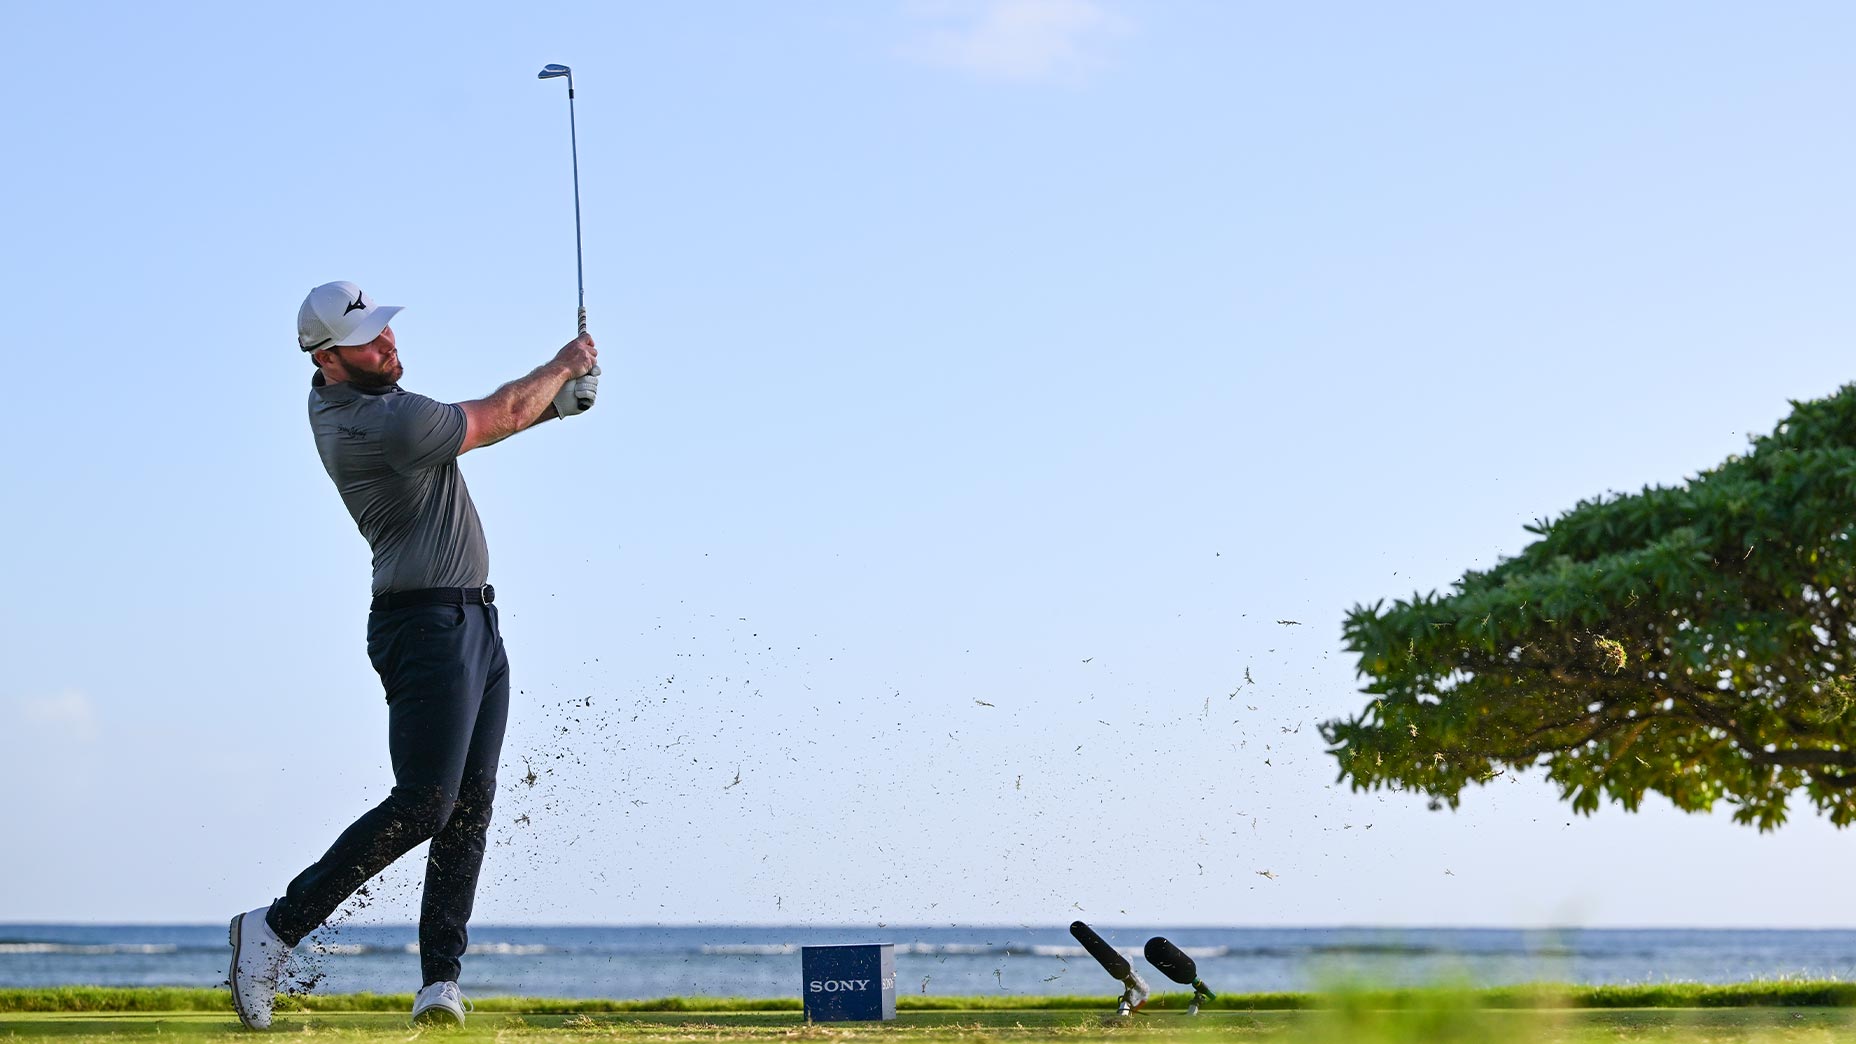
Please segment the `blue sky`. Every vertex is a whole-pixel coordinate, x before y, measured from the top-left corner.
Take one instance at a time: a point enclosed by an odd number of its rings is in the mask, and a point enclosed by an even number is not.
[[[8,335],[19,390],[4,416],[7,555],[0,758],[13,841],[0,865],[0,920],[211,920],[265,901],[387,787],[383,703],[362,646],[369,556],[317,461],[302,412],[309,367],[292,342],[295,307],[311,285],[346,278],[393,304],[407,387],[451,401],[481,395],[543,360],[573,333],[574,259],[564,91],[534,74],[547,61],[575,66],[589,309],[605,372],[599,408],[464,459],[489,538],[518,694],[479,921],[1025,923],[1839,925],[1849,838],[1805,817],[1773,836],[1665,808],[1574,819],[1536,775],[1471,793],[1457,814],[1339,788],[1314,726],[1361,704],[1338,624],[1350,605],[1437,587],[1524,544],[1523,524],[1599,492],[1684,479],[1851,377],[1850,11],[1827,3],[1758,10],[1727,5],[1276,5],[1098,0],[900,0],[780,5],[389,5],[351,12],[223,5],[35,5],[13,12],[0,49]],[[369,916],[412,920],[418,868],[404,865]]]

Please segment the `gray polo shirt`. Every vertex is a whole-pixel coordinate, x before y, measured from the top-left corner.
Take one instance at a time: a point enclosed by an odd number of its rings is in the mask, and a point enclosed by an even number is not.
[[[456,460],[466,432],[464,409],[401,390],[397,385],[379,390],[361,390],[347,382],[328,386],[319,372],[313,376],[307,411],[320,457],[355,522],[373,550],[373,594],[439,587],[478,587],[488,582],[488,554],[481,524]]]

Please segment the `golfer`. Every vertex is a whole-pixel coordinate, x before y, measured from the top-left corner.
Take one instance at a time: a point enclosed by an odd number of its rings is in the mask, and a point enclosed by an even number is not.
[[[233,917],[229,935],[233,951],[229,981],[239,1018],[248,1029],[269,1027],[278,980],[291,948],[326,920],[351,893],[406,852],[430,838],[419,930],[423,982],[412,1009],[414,1022],[463,1022],[465,1007],[457,982],[489,823],[510,691],[484,536],[456,458],[549,419],[582,413],[596,397],[598,372],[594,342],[584,334],[558,351],[552,360],[481,399],[448,405],[401,389],[402,368],[390,322],[400,307],[380,305],[350,282],[332,282],[312,289],[298,311],[298,343],[316,365],[308,401],[309,422],[324,466],[373,552],[372,601],[367,630],[367,653],[385,688],[394,785],[385,800],[359,818],[270,905]]]

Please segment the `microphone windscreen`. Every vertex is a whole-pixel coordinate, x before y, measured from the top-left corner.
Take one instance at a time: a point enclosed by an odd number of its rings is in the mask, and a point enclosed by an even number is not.
[[[1084,922],[1077,920],[1070,927],[1070,932],[1091,955],[1095,957],[1115,979],[1124,980],[1131,974],[1132,969],[1127,959],[1104,940]]]
[[[1148,961],[1176,983],[1191,985],[1198,979],[1196,965],[1193,959],[1164,937],[1156,937],[1149,939],[1144,948],[1144,953]]]

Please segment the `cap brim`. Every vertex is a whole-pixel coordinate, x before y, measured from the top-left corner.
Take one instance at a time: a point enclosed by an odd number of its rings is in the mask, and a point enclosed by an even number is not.
[[[403,306],[376,306],[346,338],[336,340],[332,346],[337,347],[359,346],[367,344],[377,338]]]

